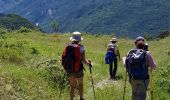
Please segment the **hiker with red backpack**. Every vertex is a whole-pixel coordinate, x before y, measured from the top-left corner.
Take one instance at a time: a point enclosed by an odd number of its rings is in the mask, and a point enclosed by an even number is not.
[[[62,55],[62,65],[63,65],[66,72],[67,73],[70,84],[70,100],[73,100],[74,94],[74,89],[77,81],[78,85],[79,92],[80,100],[84,100],[83,95],[83,78],[84,74],[83,72],[84,66],[83,68],[83,63],[87,65],[91,65],[91,60],[87,60],[85,57],[85,51],[84,46],[79,43],[83,40],[83,39],[80,32],[74,32],[72,33],[72,37],[70,37],[70,39],[72,43],[71,43],[66,46],[64,51]]]
[[[125,59],[124,57],[124,61],[126,69],[127,72],[129,77],[129,81],[131,85],[132,89],[132,94],[131,99],[134,100],[146,100],[146,92],[148,87],[149,81],[149,71],[148,73],[149,66],[151,70],[156,68],[156,65],[151,54],[148,50],[148,45],[145,45],[145,39],[142,37],[140,36],[135,39],[135,45],[136,47],[134,49],[130,50]]]
[[[110,41],[110,43],[108,45],[107,52],[105,56],[105,60],[106,64],[110,64],[109,65],[110,79],[115,79],[116,77],[117,68],[118,64],[117,55],[119,59],[120,62],[120,55],[119,50],[116,44],[117,43],[117,39],[116,38],[112,38]],[[113,67],[113,62],[114,64],[114,70]]]

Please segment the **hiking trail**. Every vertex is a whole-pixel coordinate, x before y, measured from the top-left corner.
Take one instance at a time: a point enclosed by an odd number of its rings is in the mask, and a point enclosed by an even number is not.
[[[94,85],[95,88],[104,89],[106,87],[111,87],[116,86],[118,89],[121,88],[122,84],[123,84],[122,81],[118,80],[105,79],[103,80],[102,80],[98,82]]]

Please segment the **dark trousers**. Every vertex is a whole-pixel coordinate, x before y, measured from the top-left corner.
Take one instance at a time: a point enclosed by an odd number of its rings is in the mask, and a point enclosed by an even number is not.
[[[110,63],[109,66],[110,76],[111,78],[115,78],[115,77],[117,70],[117,65],[118,67],[117,63],[117,59],[114,59],[113,62]],[[114,62],[114,70],[113,68],[113,64]]]

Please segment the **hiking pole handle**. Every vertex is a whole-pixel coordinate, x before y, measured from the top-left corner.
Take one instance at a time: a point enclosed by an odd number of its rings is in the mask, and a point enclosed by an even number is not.
[[[153,75],[152,70],[150,70],[150,90],[151,100],[153,100],[153,90],[152,86],[153,84],[152,85],[153,80],[153,76],[152,73]]]
[[[91,73],[92,73],[92,69],[90,68],[92,68],[92,64],[89,64],[90,72]]]
[[[126,88],[127,77],[127,73],[126,71],[125,78],[124,88],[123,95],[123,100],[125,100],[125,96]]]

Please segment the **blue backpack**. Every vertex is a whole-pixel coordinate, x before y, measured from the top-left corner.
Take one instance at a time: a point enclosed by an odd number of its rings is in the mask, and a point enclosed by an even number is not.
[[[105,63],[108,64],[112,63],[114,60],[116,55],[114,55],[116,54],[112,52],[114,51],[108,50],[105,56]]]
[[[137,80],[142,80],[149,79],[148,67],[147,63],[146,54],[147,52],[144,50],[140,49],[132,49],[128,54],[125,61],[126,65],[127,72],[129,73],[129,77],[134,79]]]

